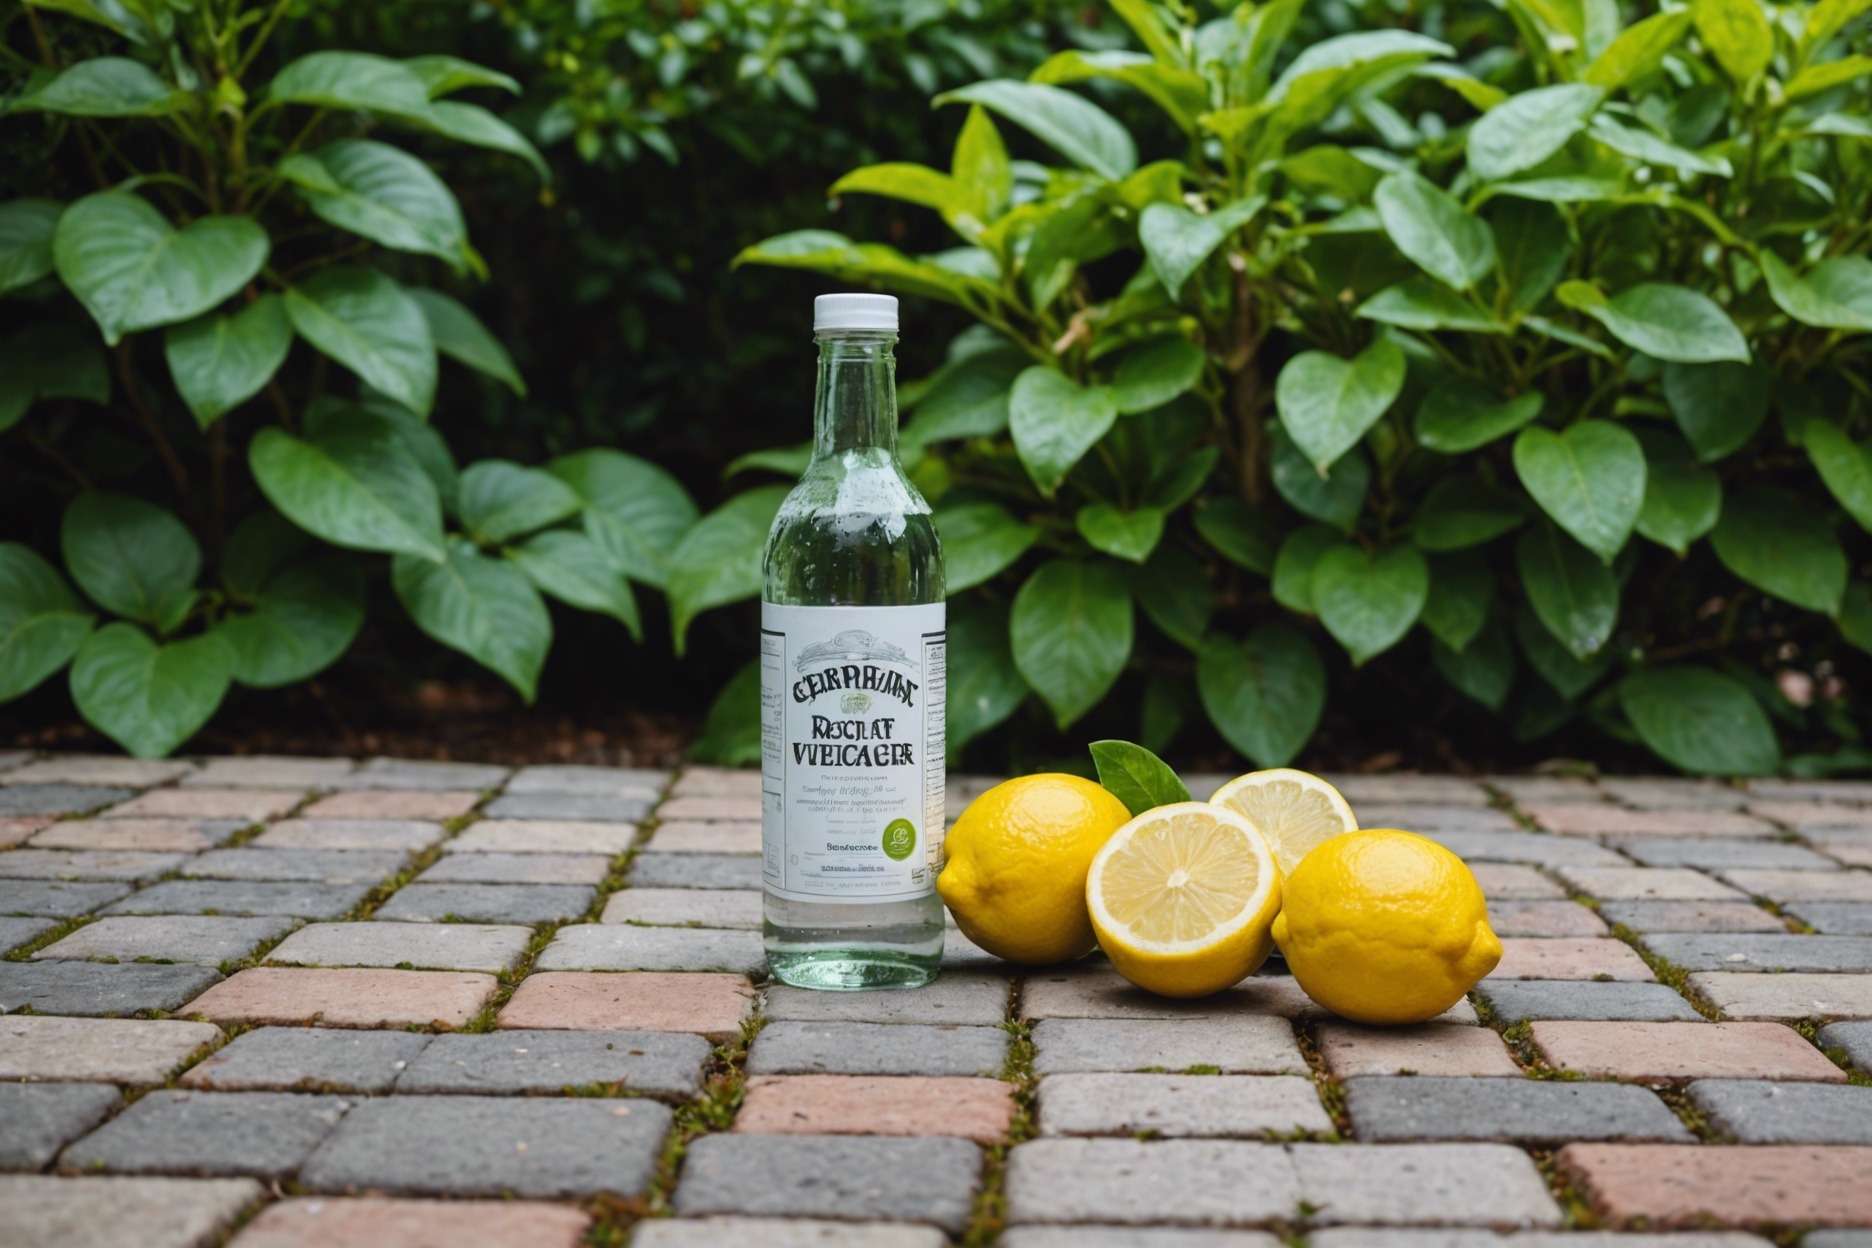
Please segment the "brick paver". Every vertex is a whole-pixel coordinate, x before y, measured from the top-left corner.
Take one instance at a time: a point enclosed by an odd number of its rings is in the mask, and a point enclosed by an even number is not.
[[[123,786],[138,788],[161,785],[191,772],[195,765],[183,760],[135,759],[121,756],[71,754],[45,758],[8,769],[4,777],[7,785],[65,784],[91,786]]]
[[[322,967],[377,967],[420,970],[505,971],[519,963],[532,936],[528,927],[461,923],[421,924],[358,922],[316,924],[300,929],[267,954],[269,964]]]
[[[746,976],[708,973],[687,974],[675,973],[540,972],[527,976],[499,1016],[500,1027],[595,1030],[637,1029],[693,1032],[719,1041],[734,1037],[752,1012],[755,994]]]
[[[535,963],[541,971],[585,970],[650,971],[726,971],[757,975],[765,970],[765,955],[760,936],[755,932],[711,929],[694,930],[626,925],[581,924],[562,927]]]
[[[1872,974],[1823,974],[1787,973],[1764,975],[1742,972],[1696,972],[1687,977],[1691,986],[1711,999],[1729,1018],[1748,1019],[1872,1018]]]
[[[1015,1110],[1012,1086],[996,1079],[960,1077],[888,1077],[841,1075],[768,1075],[751,1077],[733,1127],[735,1131],[759,1134],[956,1136],[987,1144],[998,1142],[1008,1132]]]
[[[1783,1146],[1700,1146],[1572,1144],[1557,1153],[1557,1164],[1579,1184],[1596,1211],[1618,1223],[1644,1218],[1653,1226],[1690,1226],[1711,1218],[1723,1223],[1747,1225],[1789,1223],[1824,1226],[1872,1224],[1872,1185],[1863,1180],[1872,1170],[1872,1148]]]
[[[1347,1108],[1357,1137],[1367,1141],[1449,1140],[1505,1140],[1554,1146],[1575,1140],[1606,1139],[1692,1142],[1694,1137],[1664,1102],[1645,1088],[1600,1083],[1447,1077],[1401,1078],[1364,1075],[1346,1083]]]
[[[586,765],[535,765],[519,768],[505,784],[504,791],[510,793],[531,793],[535,792],[624,796],[651,799],[658,797],[669,783],[670,772],[658,769],[609,767]]]
[[[1788,913],[1822,933],[1844,935],[1872,935],[1872,902],[1844,902],[1809,901],[1790,904],[1786,908]],[[4,882],[0,880],[0,891],[4,891]]]
[[[1638,810],[1606,803],[1566,803],[1523,805],[1521,809],[1549,831],[1560,834],[1592,837],[1634,835],[1661,837],[1773,837],[1776,831],[1773,825],[1740,812],[1712,809]]]
[[[1588,907],[1571,901],[1536,900],[1491,900],[1487,903],[1491,926],[1500,937],[1541,937],[1546,938],[1603,936],[1610,932],[1606,921]]]
[[[485,807],[484,813],[492,818],[615,822],[623,824],[633,823],[645,817],[653,805],[652,799],[587,793],[524,793],[499,797]]]
[[[1610,843],[1641,864],[1654,867],[1687,867],[1709,871],[1736,868],[1762,868],[1804,870],[1834,870],[1839,864],[1828,858],[1803,847],[1777,841],[1689,839],[1639,837],[1614,839]]]
[[[558,1204],[523,1201],[439,1201],[418,1199],[297,1197],[266,1207],[235,1239],[236,1248],[346,1248],[351,1245],[372,1244],[392,1248],[426,1248],[430,1245],[474,1244],[478,1248],[579,1248],[591,1218],[581,1210]]]
[[[129,1084],[155,1084],[163,1081],[195,1053],[222,1038],[219,1029],[203,1023],[163,1020],[128,1020],[0,1015],[0,1080],[53,1081],[105,1081]]]
[[[285,935],[295,925],[293,920],[280,917],[242,918],[205,916],[104,916],[33,953],[34,960],[73,959],[148,960],[198,963],[211,966],[247,956],[259,946]]]
[[[318,1024],[336,1027],[430,1026],[453,1027],[468,1023],[496,988],[494,976],[480,973],[354,969],[310,969],[263,967],[241,971],[188,1003],[181,1013],[223,1023]]]
[[[1646,963],[1629,946],[1618,940],[1603,938],[1578,939],[1566,938],[1507,938],[1502,941],[1504,955],[1490,977],[1500,980],[1602,980],[1642,981],[1655,979]]]
[[[0,919],[0,954],[32,941],[57,926],[56,922],[48,918],[9,917]]]
[[[64,1145],[92,1128],[116,1106],[121,1097],[118,1089],[110,1085],[82,1083],[58,1084],[0,1083],[0,1170],[38,1170],[50,1163]]]
[[[21,817],[17,816],[0,817],[0,851],[23,843],[34,834],[49,826],[53,821],[50,817],[42,816]]]
[[[393,851],[234,848],[209,851],[184,862],[180,871],[185,878],[251,881],[302,881],[338,884],[373,883],[397,872],[403,864],[407,855]]]
[[[765,1248],[830,1248],[835,1245],[857,1248],[944,1248],[951,1241],[935,1226],[902,1223],[837,1221],[801,1218],[681,1217],[649,1219],[639,1224],[632,1241],[632,1248],[713,1248],[730,1243],[758,1244]]]
[[[500,785],[513,773],[511,767],[461,762],[372,758],[342,777],[333,787],[345,789],[455,791],[488,789]]]
[[[72,882],[53,880],[0,879],[0,914],[63,918],[85,914],[129,894],[132,890],[129,884],[98,882]]]
[[[221,978],[212,967],[183,964],[116,964],[61,960],[56,961],[0,962],[0,1006],[13,1010],[28,1008],[40,1014],[113,1017],[152,1011],[174,1011]]]
[[[395,1085],[399,1093],[479,1093],[524,1094],[601,1089],[612,1095],[632,1094],[676,1099],[696,1094],[711,1046],[702,1037],[668,1032],[507,1030],[494,1034],[439,1035],[405,1069]]]
[[[851,1219],[891,1219],[932,1223],[951,1233],[959,1233],[967,1222],[974,1192],[980,1180],[981,1154],[975,1143],[953,1138],[858,1138],[834,1135],[792,1135],[780,1138],[749,1134],[710,1135],[691,1143],[675,1194],[675,1209],[684,1216],[730,1213]]]
[[[302,812],[303,817],[313,819],[354,819],[439,821],[460,817],[472,811],[480,797],[475,791],[443,790],[432,791],[411,789],[390,791],[353,790],[337,793],[314,802]]]
[[[633,886],[709,889],[757,889],[761,887],[761,859],[756,855],[685,853],[665,853],[649,850],[638,855],[631,864],[630,881]]]
[[[249,823],[281,817],[305,800],[306,792],[302,789],[233,789],[176,788],[151,790],[132,800],[113,806],[105,813],[109,817],[236,819]]]
[[[444,845],[445,852],[563,853],[617,855],[631,848],[636,836],[634,824],[611,822],[483,819],[470,826]]]
[[[279,849],[373,850],[406,853],[422,850],[442,839],[446,832],[441,824],[428,821],[400,819],[369,820],[365,819],[289,819],[271,825],[250,843],[257,848]]]
[[[1009,994],[1008,979],[1003,975],[978,972],[957,972],[941,975],[935,982],[916,992],[884,991],[826,993],[777,985],[767,988],[765,1014],[771,1020],[997,1025],[1006,1017]]]
[[[1164,1137],[1242,1137],[1300,1132],[1330,1134],[1334,1128],[1309,1079],[1294,1076],[1076,1073],[1049,1075],[1040,1080],[1038,1095],[1039,1124],[1042,1135],[1137,1135],[1143,1132]]]
[[[1608,922],[1628,927],[1638,933],[1669,932],[1737,932],[1742,931],[1781,932],[1787,929],[1781,918],[1749,902],[1714,900],[1666,901],[1606,901],[1598,912]]]
[[[1646,946],[1678,966],[1692,971],[1823,972],[1872,972],[1872,937],[1797,935],[1783,933],[1770,935],[1744,934],[1680,934],[1647,937]]]
[[[757,822],[718,822],[678,821],[659,825],[648,843],[656,852],[667,853],[757,854],[761,852],[761,825]]]
[[[248,1031],[188,1070],[178,1081],[185,1087],[224,1091],[260,1090],[388,1093],[404,1070],[433,1040],[430,1035],[401,1031],[368,1031],[321,1028],[268,1026]]]
[[[124,788],[50,783],[46,784],[9,784],[0,788],[0,816],[55,816],[81,813],[94,810],[127,800],[135,796],[135,790]]]
[[[1738,868],[1724,871],[1722,877],[1738,889],[1779,902],[1825,901],[1872,902],[1872,871],[1854,870],[1827,872]]]
[[[1557,867],[1557,873],[1579,891],[1601,900],[1702,900],[1713,899],[1744,900],[1741,893],[1706,874],[1687,868],[1644,867]]]
[[[413,883],[401,888],[375,914],[378,919],[426,922],[455,921],[500,924],[532,924],[568,921],[582,916],[591,906],[598,890],[589,886],[530,884],[437,884]]]
[[[1471,864],[1471,871],[1490,899],[1563,899],[1566,894],[1562,887],[1532,867],[1516,863],[1476,862]]]
[[[1477,987],[1502,1022],[1542,1019],[1649,1020],[1697,1020],[1702,1017],[1685,999],[1666,985],[1654,983],[1550,980],[1499,980],[1490,978]]]
[[[1499,1035],[1491,1029],[1457,1024],[1429,1024],[1400,1028],[1365,1027],[1346,1022],[1320,1023],[1316,1035],[1318,1047],[1330,1073],[1341,1078],[1362,1075],[1477,1076],[1519,1076],[1521,1072]]]
[[[1305,1074],[1308,1068],[1287,1020],[1272,1017],[1246,1016],[1225,1020],[1190,1019],[1178,1020],[1050,1018],[1034,1024],[1031,1032],[1035,1051],[1032,1065],[1037,1073],[1155,1071],[1174,1073],[1206,1070],[1224,1074]],[[1452,1025],[1451,1030],[1481,1032],[1478,1028]]]
[[[482,853],[460,853],[443,857],[416,878],[419,883],[476,883],[594,885],[601,883],[609,871],[611,860],[608,856],[595,854],[518,853],[486,852]]]
[[[70,819],[51,825],[30,838],[29,844],[35,848],[50,849],[194,853],[218,845],[246,824],[235,819],[150,818]]]
[[[345,915],[357,907],[371,890],[371,882],[336,884],[301,881],[170,880],[157,883],[106,906],[106,914],[209,914],[243,916],[278,915],[310,919],[331,919]]]
[[[1748,1080],[1701,1080],[1689,1085],[1688,1094],[1716,1128],[1741,1143],[1760,1144],[1807,1143],[1872,1145],[1872,1087]]]
[[[126,1228],[134,1228],[136,1248],[198,1248],[211,1242],[265,1195],[262,1186],[253,1179],[198,1180],[132,1177],[62,1177],[31,1175],[0,1175],[0,1210],[6,1210],[7,1248],[120,1248]]]
[[[1559,1068],[1592,1077],[1657,1082],[1695,1078],[1750,1077],[1839,1081],[1846,1076],[1791,1029],[1775,1024],[1739,1022],[1718,1023],[1545,1021],[1532,1024],[1532,1041],[1547,1061]]]
[[[601,922],[733,929],[759,931],[763,920],[763,897],[759,891],[732,889],[670,889],[634,887],[619,891],[610,897],[601,916]]]
[[[256,755],[252,756],[212,758],[204,761],[199,768],[182,775],[182,787],[303,789],[335,787],[356,769],[354,760],[338,758],[312,758]]]
[[[141,881],[173,871],[189,860],[185,854],[130,851],[55,850],[27,848],[8,851],[0,859],[0,869],[12,879],[26,879],[112,881]]]
[[[1830,1024],[1818,1030],[1817,1039],[1823,1047],[1841,1052],[1862,1071],[1872,1075],[1872,1022],[1841,1022]]]
[[[352,1103],[335,1096],[269,1092],[215,1092],[156,1089],[109,1122],[65,1149],[60,1164],[81,1170],[114,1173],[217,1176],[238,1175],[280,1180],[296,1172],[307,1156],[336,1126]]]
[[[767,1024],[750,1049],[746,1069],[752,1073],[773,1074],[829,1073],[883,1075],[998,1076],[1005,1061],[1009,1035],[996,1027],[939,1026],[912,1024],[890,1025],[869,1023],[780,1021]]]

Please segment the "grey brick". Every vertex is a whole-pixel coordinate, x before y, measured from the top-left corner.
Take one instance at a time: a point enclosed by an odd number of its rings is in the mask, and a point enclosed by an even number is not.
[[[407,855],[396,851],[257,849],[239,848],[208,851],[196,857],[181,869],[184,878],[259,881],[303,881],[337,884],[374,884],[400,871]]]
[[[29,1007],[42,1014],[86,1016],[117,1016],[145,1010],[175,1010],[222,978],[213,968],[192,965],[108,964],[74,961],[48,962],[0,962],[0,1012]]]
[[[658,797],[669,780],[669,772],[660,770],[573,765],[537,765],[520,768],[504,787],[508,795],[537,793],[574,794],[651,799]]]
[[[85,914],[131,893],[131,885],[98,882],[86,883],[55,881],[0,879],[0,914],[64,918]]]
[[[1847,870],[1820,872],[1738,868],[1722,872],[1722,878],[1739,889],[1783,903],[1810,901],[1845,901],[1872,902],[1872,871]]]
[[[219,845],[250,824],[243,819],[176,818],[150,817],[66,819],[55,823],[32,836],[33,848],[94,851],[193,852]]]
[[[1015,1146],[1009,1156],[1006,1183],[1009,1222],[1225,1225],[1296,1219],[1301,1201],[1300,1183],[1288,1154],[1280,1145],[1234,1141],[1176,1140],[1149,1143],[1100,1139],[1039,1139]]]
[[[899,1220],[931,1223],[958,1235],[968,1222],[981,1171],[981,1151],[969,1141],[947,1138],[864,1138],[804,1135],[770,1136],[719,1134],[702,1137],[690,1144],[673,1202],[680,1215],[738,1214]]]
[[[1731,1018],[1745,1020],[1787,1020],[1809,1018],[1872,1018],[1872,974],[1836,974],[1789,972],[1767,975],[1744,972],[1691,972],[1687,982]]]
[[[1872,937],[1782,934],[1680,934],[1647,936],[1645,942],[1655,953],[1690,971],[1835,972],[1872,972]]]
[[[105,914],[179,914],[278,915],[311,919],[336,919],[354,910],[371,891],[371,883],[329,884],[306,882],[278,882],[175,880],[157,883],[107,907]]]
[[[98,1019],[16,1014],[0,1017],[0,1081],[109,1082],[124,1084],[160,1084],[206,1046],[221,1042],[222,1031],[207,1023],[164,1020]]]
[[[1742,931],[1781,932],[1787,930],[1784,922],[1776,916],[1747,901],[1706,900],[1702,901],[1622,901],[1601,903],[1600,914],[1607,922],[1624,925],[1639,933],[1664,932],[1719,932]]]
[[[725,1244],[759,1244],[763,1248],[945,1248],[949,1241],[936,1227],[893,1223],[753,1218],[725,1216],[696,1218],[651,1218],[638,1223],[631,1242],[632,1248],[718,1248]]]
[[[401,1072],[432,1040],[425,1034],[394,1031],[360,1031],[347,1029],[267,1026],[246,1032],[187,1071],[179,1081],[184,1086],[208,1090],[231,1091],[263,1090],[380,1093],[389,1092]]]
[[[1232,1019],[1248,1015],[1267,1015],[1295,1019],[1327,1016],[1327,1012],[1308,997],[1291,976],[1267,973],[1252,976],[1229,989],[1202,999],[1186,1000],[1160,997],[1131,986],[1105,964],[1088,963],[1034,973],[1024,981],[1020,1002],[1022,1017],[1033,1018]],[[1432,1022],[1475,1023],[1476,1017],[1472,1006],[1463,998]]]
[[[1801,1241],[1801,1248],[1872,1248],[1872,1229],[1866,1230],[1849,1230],[1813,1231],[1804,1236]]]
[[[1740,787],[1716,782],[1649,777],[1606,777],[1599,780],[1599,788],[1615,800],[1639,809],[1739,809],[1749,798],[1748,791]]]
[[[1356,1137],[1369,1141],[1441,1140],[1499,1140],[1553,1146],[1575,1140],[1655,1141],[1693,1143],[1694,1137],[1655,1093],[1641,1087],[1607,1083],[1420,1076],[1407,1078],[1366,1076],[1346,1081],[1347,1104]]]
[[[468,1196],[585,1197],[600,1193],[629,1197],[642,1194],[650,1181],[673,1112],[665,1105],[646,1099],[557,1099],[451,1096],[386,1098],[358,1105],[304,1166],[300,1180],[307,1190],[337,1192],[364,1190]]]
[[[0,1177],[0,1207],[8,1214],[8,1248],[117,1248],[125,1243],[125,1228],[136,1228],[136,1248],[196,1248],[221,1242],[225,1230],[247,1209],[261,1201],[265,1190],[252,1179],[196,1180],[131,1177],[80,1177],[20,1175]]]
[[[414,924],[386,922],[317,923],[299,930],[268,954],[269,964],[332,967],[372,967],[503,972],[519,963],[532,936],[530,928],[514,925],[450,924]]]
[[[1836,870],[1839,866],[1834,861],[1801,846],[1766,840],[1744,840],[1730,841],[1687,838],[1628,837],[1612,839],[1610,843],[1640,863],[1655,867],[1686,867],[1708,870],[1731,868],[1777,868],[1797,870]]]
[[[1042,1135],[1133,1135],[1148,1132],[1167,1137],[1229,1137],[1301,1131],[1330,1134],[1335,1127],[1321,1105],[1310,1079],[1298,1076],[1072,1073],[1042,1077],[1038,1091],[1039,1122]]]
[[[1466,860],[1507,862],[1534,865],[1620,866],[1629,864],[1620,855],[1587,839],[1523,831],[1476,832],[1439,830],[1423,832]]]
[[[1242,1016],[1224,1020],[1044,1019],[1033,1026],[1034,1069],[1041,1074],[1072,1072],[1158,1070],[1178,1073],[1194,1067],[1213,1067],[1226,1074],[1305,1074],[1309,1069],[1286,1019],[1261,1016]]]
[[[272,825],[250,843],[253,847],[269,849],[310,849],[409,853],[424,849],[443,838],[445,830],[440,823],[415,820],[290,819]]]
[[[742,889],[681,889],[630,887],[611,894],[600,922],[713,928],[760,931],[763,919],[763,897],[759,891]]]
[[[1872,1073],[1872,1021],[1855,1022],[1836,1022],[1823,1027],[1818,1031],[1818,1040],[1822,1047],[1843,1051],[1849,1060],[1862,1071]]]
[[[216,966],[225,961],[242,959],[263,944],[285,935],[294,925],[294,920],[280,917],[244,918],[197,916],[107,916],[98,918],[32,955],[35,960],[112,959],[121,962],[147,960]]]
[[[153,878],[176,869],[189,859],[186,854],[131,851],[95,851],[39,849],[14,849],[0,854],[0,876],[15,879],[138,881]]]
[[[1563,1218],[1533,1162],[1522,1150],[1502,1144],[1455,1144],[1359,1145],[1287,1144],[1304,1198],[1313,1211],[1306,1220],[1313,1223],[1384,1223],[1398,1225],[1558,1226]]]
[[[82,813],[128,800],[136,795],[135,789],[54,783],[50,784],[12,784],[0,788],[0,816],[64,815]]]
[[[44,1168],[65,1144],[97,1125],[121,1098],[117,1088],[109,1085],[80,1083],[64,1084],[0,1083],[0,1170],[38,1170]]]
[[[1485,980],[1477,987],[1503,1022],[1550,1019],[1611,1020],[1697,1020],[1702,1017],[1687,1001],[1665,985],[1652,983],[1538,980],[1510,981]]]
[[[745,1066],[749,1074],[833,1073],[879,1075],[910,1075],[997,1076],[1005,1060],[1009,1034],[993,1027],[872,1024],[868,1023],[791,1021],[769,1023],[755,1039]]]
[[[1522,833],[1522,828],[1510,814],[1489,807],[1424,804],[1396,805],[1359,804],[1356,810],[1360,826],[1370,828],[1399,828],[1440,840],[1446,835],[1483,838],[1494,835],[1513,835]]]
[[[1413,773],[1391,773],[1387,774],[1328,774],[1325,778],[1338,789],[1361,815],[1365,808],[1393,805],[1469,806],[1487,807],[1491,797],[1480,781],[1454,776]]]
[[[1031,1225],[1011,1228],[997,1240],[1001,1248],[1281,1248],[1282,1241],[1271,1234],[1261,1231],[1185,1228],[1101,1227],[1088,1226],[1054,1227]]]
[[[1786,906],[1788,912],[1822,933],[1837,935],[1872,936],[1872,902],[1839,902],[1809,901]]]
[[[596,889],[586,886],[548,885],[440,884],[410,884],[399,890],[374,915],[381,920],[439,921],[449,917],[469,922],[535,924],[572,920],[584,914],[596,896]]]
[[[417,877],[417,883],[472,883],[597,885],[602,882],[609,871],[611,860],[607,855],[484,852],[447,854]]]
[[[537,793],[511,793],[497,798],[485,808],[484,813],[491,818],[589,821],[608,822],[634,822],[647,816],[655,802],[651,798],[601,794]]]
[[[541,971],[736,971],[746,975],[759,975],[768,963],[757,932],[729,932],[711,928],[635,927],[625,924],[582,923],[560,928],[535,964]]]
[[[627,1093],[680,1099],[700,1091],[702,1068],[712,1049],[701,1036],[662,1032],[507,1030],[488,1034],[446,1034],[437,1037],[403,1073],[396,1086],[397,1093],[556,1093],[565,1089],[601,1085],[615,1095]]]
[[[996,1026],[1006,1019],[1009,991],[1006,977],[977,971],[947,972],[926,987],[913,991],[887,991],[827,992],[776,985],[768,990],[765,1014],[771,1020],[834,1021],[892,1023],[960,1024]]]
[[[53,920],[40,918],[0,918],[0,955],[29,942],[58,926]]]
[[[355,771],[332,780],[334,787],[344,789],[409,789],[445,791],[495,788],[511,774],[512,768],[490,765],[443,761],[372,758]]]
[[[67,1148],[60,1159],[62,1166],[130,1174],[235,1175],[271,1178],[289,1177],[337,1124],[351,1103],[338,1097],[271,1092],[220,1093],[159,1089],[146,1095],[109,1123]]]
[[[1769,1241],[1744,1232],[1697,1231],[1648,1234],[1601,1231],[1523,1231],[1509,1235],[1485,1230],[1409,1230],[1392,1227],[1374,1228],[1336,1228],[1316,1231],[1308,1236],[1308,1248],[1771,1248]],[[1803,1245],[1813,1243],[1810,1236]]]
[[[629,880],[632,886],[705,889],[760,889],[762,885],[761,859],[756,855],[644,852],[633,860]]]
[[[1717,899],[1744,900],[1735,889],[1689,868],[1615,867],[1579,867],[1563,866],[1556,869],[1558,874],[1579,891],[1604,900],[1702,900]]]
[[[1718,1128],[1744,1144],[1872,1144],[1872,1087],[1748,1080],[1699,1080],[1689,1085],[1688,1095]]]

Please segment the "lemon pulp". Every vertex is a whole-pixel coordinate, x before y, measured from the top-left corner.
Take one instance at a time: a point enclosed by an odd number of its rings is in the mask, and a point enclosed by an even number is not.
[[[1247,773],[1227,783],[1210,798],[1210,803],[1242,813],[1268,840],[1284,877],[1292,874],[1308,851],[1326,840],[1359,827],[1348,802],[1333,786],[1316,775],[1295,769],[1279,768]]]

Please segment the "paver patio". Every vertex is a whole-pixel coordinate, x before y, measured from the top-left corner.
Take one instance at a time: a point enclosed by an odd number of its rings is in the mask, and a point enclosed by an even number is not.
[[[1437,1022],[1399,1030],[1356,1026],[1321,1012],[1279,964],[1214,999],[1176,1003],[1131,990],[1100,961],[1035,971],[998,964],[949,933],[959,968],[919,993],[815,994],[766,984],[761,974],[757,780],[749,772],[270,758],[165,761],[37,754],[0,769],[0,1245],[279,1248],[453,1244],[929,1248],[968,1240],[1024,1248],[1434,1248],[1643,1248],[1865,1248],[1872,1227],[1872,784],[1447,776],[1336,777],[1368,820],[1422,829],[1474,863],[1508,952],[1499,971]],[[952,776],[952,815],[990,780]]]

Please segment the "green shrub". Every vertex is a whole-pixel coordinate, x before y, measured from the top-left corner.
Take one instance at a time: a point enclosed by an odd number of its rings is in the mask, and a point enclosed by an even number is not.
[[[508,352],[450,295],[397,279],[435,261],[461,278],[486,276],[453,191],[423,161],[379,131],[426,151],[460,143],[505,154],[545,172],[536,150],[514,127],[458,94],[518,89],[508,77],[446,54],[402,59],[330,49],[298,56],[269,74],[268,39],[298,20],[291,0],[181,4],[165,0],[35,0],[13,16],[43,59],[7,101],[8,128],[43,127],[47,151],[78,152],[89,184],[66,199],[37,196],[0,203],[0,308],[16,328],[0,331],[0,425],[10,456],[31,454],[60,477],[43,490],[62,509],[56,537],[64,572],[26,543],[0,543],[0,703],[21,696],[69,665],[72,700],[94,726],[140,756],[172,751],[213,715],[232,683],[268,689],[311,677],[343,655],[364,623],[366,577],[387,555],[394,592],[420,629],[496,672],[530,701],[553,634],[543,594],[641,631],[631,580],[661,583],[664,551],[696,514],[684,490],[660,468],[614,451],[581,451],[538,469],[496,459],[459,469],[431,416],[441,355],[523,392]],[[136,432],[124,455],[96,454],[97,425],[119,412]],[[155,453],[168,507],[138,495],[140,458]],[[42,184],[59,194],[50,162]]]
[[[813,229],[766,240],[741,257],[954,303],[978,319],[938,374],[906,389],[905,455],[937,508],[953,591],[950,745],[957,749],[1036,697],[1063,731],[1105,700],[1128,671],[1141,686],[1142,739],[1161,750],[1192,691],[1223,738],[1264,767],[1292,759],[1318,726],[1337,658],[1394,665],[1405,688],[1426,668],[1532,741],[1577,718],[1685,770],[1747,774],[1866,766],[1844,674],[1872,644],[1872,587],[1855,576],[1872,518],[1865,331],[1872,330],[1872,169],[1865,87],[1872,60],[1848,47],[1868,0],[1766,8],[1756,0],[1702,0],[1627,23],[1611,1],[1509,0],[1499,21],[1463,19],[1476,56],[1412,30],[1366,30],[1287,49],[1300,0],[1280,0],[1199,22],[1184,7],[1112,0],[1143,51],[1059,52],[1024,81],[988,80],[936,98],[967,109],[948,170],[890,163],[853,170],[832,192],[888,196],[938,212],[962,245],[924,256]],[[705,517],[674,557],[684,574],[668,583],[678,638],[694,613],[756,592],[754,549],[778,494],[763,487]],[[1132,132],[1070,84],[1122,84],[1161,109],[1184,139],[1163,158],[1142,164]],[[1059,163],[1011,160],[996,119],[1029,132]],[[797,449],[745,465],[794,469]],[[1390,715],[1408,733],[1415,706]]]

